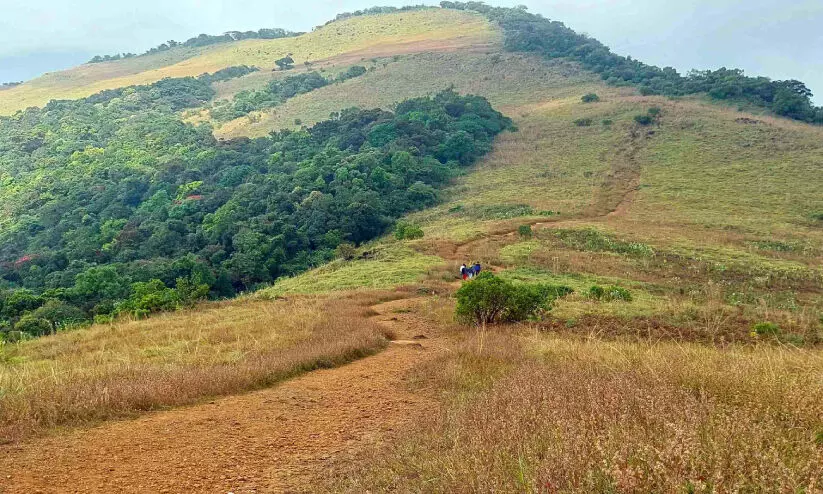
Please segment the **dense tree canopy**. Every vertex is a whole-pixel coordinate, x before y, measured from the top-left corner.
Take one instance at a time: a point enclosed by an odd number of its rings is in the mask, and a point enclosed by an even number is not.
[[[445,8],[478,11],[500,25],[505,35],[505,45],[508,50],[537,52],[549,58],[567,58],[578,62],[585,68],[600,74],[602,78],[612,84],[633,84],[639,86],[642,94],[658,94],[670,96],[704,93],[716,99],[744,102],[766,108],[778,115],[807,122],[823,123],[823,108],[812,106],[812,93],[802,82],[793,80],[783,81],[773,81],[765,77],[747,77],[742,70],[722,68],[712,71],[693,71],[684,77],[671,67],[661,68],[645,64],[630,57],[623,57],[613,53],[604,45],[595,39],[577,33],[563,24],[528,12],[523,7],[513,8],[492,7],[480,2],[459,2],[445,1],[440,4]]]
[[[437,198],[437,187],[491,148],[493,137],[511,124],[483,98],[446,91],[433,97],[408,100],[398,104],[394,111],[350,109],[300,132],[282,131],[267,138],[216,141],[209,126],[194,126],[181,121],[178,111],[203,105],[213,97],[212,79],[245,73],[250,68],[237,68],[198,78],[165,79],[154,84],[105,91],[79,101],[53,101],[41,109],[32,108],[0,120],[0,331],[8,335],[47,333],[76,322],[123,312],[142,314],[188,304],[200,298],[229,296],[329,260],[341,242],[361,243],[382,233],[403,213],[432,204]]]

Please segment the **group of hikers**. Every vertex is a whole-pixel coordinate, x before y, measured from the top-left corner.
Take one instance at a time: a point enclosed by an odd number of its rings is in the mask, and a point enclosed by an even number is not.
[[[460,274],[463,280],[468,280],[480,274],[481,270],[481,266],[479,262],[475,262],[474,264],[467,266],[464,262],[460,268]]]

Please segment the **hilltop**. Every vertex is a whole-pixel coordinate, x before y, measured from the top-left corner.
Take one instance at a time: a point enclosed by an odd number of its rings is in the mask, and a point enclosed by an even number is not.
[[[12,444],[1,451],[10,474],[0,485],[14,492],[68,482],[84,490],[187,490],[402,491],[522,490],[535,492],[808,490],[821,486],[823,375],[823,130],[801,86],[730,72],[703,73],[699,80],[623,59],[556,23],[544,23],[520,9],[491,9],[481,4],[445,3],[446,8],[346,16],[298,37],[245,40],[87,65],[0,91],[0,106],[6,114],[54,98],[71,98],[0,121],[0,225],[4,226],[2,314],[7,342],[0,350],[0,432]],[[454,320],[459,264],[474,261],[513,285],[562,287],[566,290],[541,317],[515,324],[473,327]],[[44,319],[41,338],[13,333]],[[289,56],[291,69],[272,71],[275,61]],[[718,75],[730,92],[717,93]]]

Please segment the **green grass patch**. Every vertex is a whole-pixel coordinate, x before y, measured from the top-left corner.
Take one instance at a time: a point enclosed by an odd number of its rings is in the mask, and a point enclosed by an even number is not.
[[[258,292],[261,297],[268,298],[290,294],[310,294],[363,288],[376,289],[386,289],[409,283],[420,281],[429,270],[443,262],[439,257],[421,254],[408,247],[398,244],[391,244],[379,247],[372,253],[370,258],[351,261],[338,260],[294,277],[279,280],[272,286]]]
[[[566,246],[577,250],[588,251],[604,251],[643,257],[650,257],[654,255],[654,249],[646,244],[638,242],[631,242],[619,240],[598,230],[592,229],[584,229],[580,230],[568,229],[552,229],[549,234],[559,239]]]

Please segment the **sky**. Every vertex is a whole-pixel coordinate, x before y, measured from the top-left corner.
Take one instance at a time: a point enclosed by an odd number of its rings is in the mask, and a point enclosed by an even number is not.
[[[796,79],[806,82],[815,94],[816,104],[823,104],[823,3],[819,0],[488,0],[489,4],[507,6],[524,3],[531,11],[562,22],[573,29],[599,39],[617,53],[659,66],[672,66],[684,73],[693,68],[704,69],[724,66],[742,68],[750,75],[763,75],[776,79]],[[0,82],[26,80],[45,72],[67,68],[86,61],[94,55],[128,51],[140,53],[169,39],[183,40],[201,33],[217,34],[230,30],[254,30],[264,27],[278,27],[298,31],[307,31],[340,13],[377,5],[400,5],[422,3],[418,0],[305,0],[297,4],[280,0],[142,0],[135,2],[108,0],[0,0]]]

